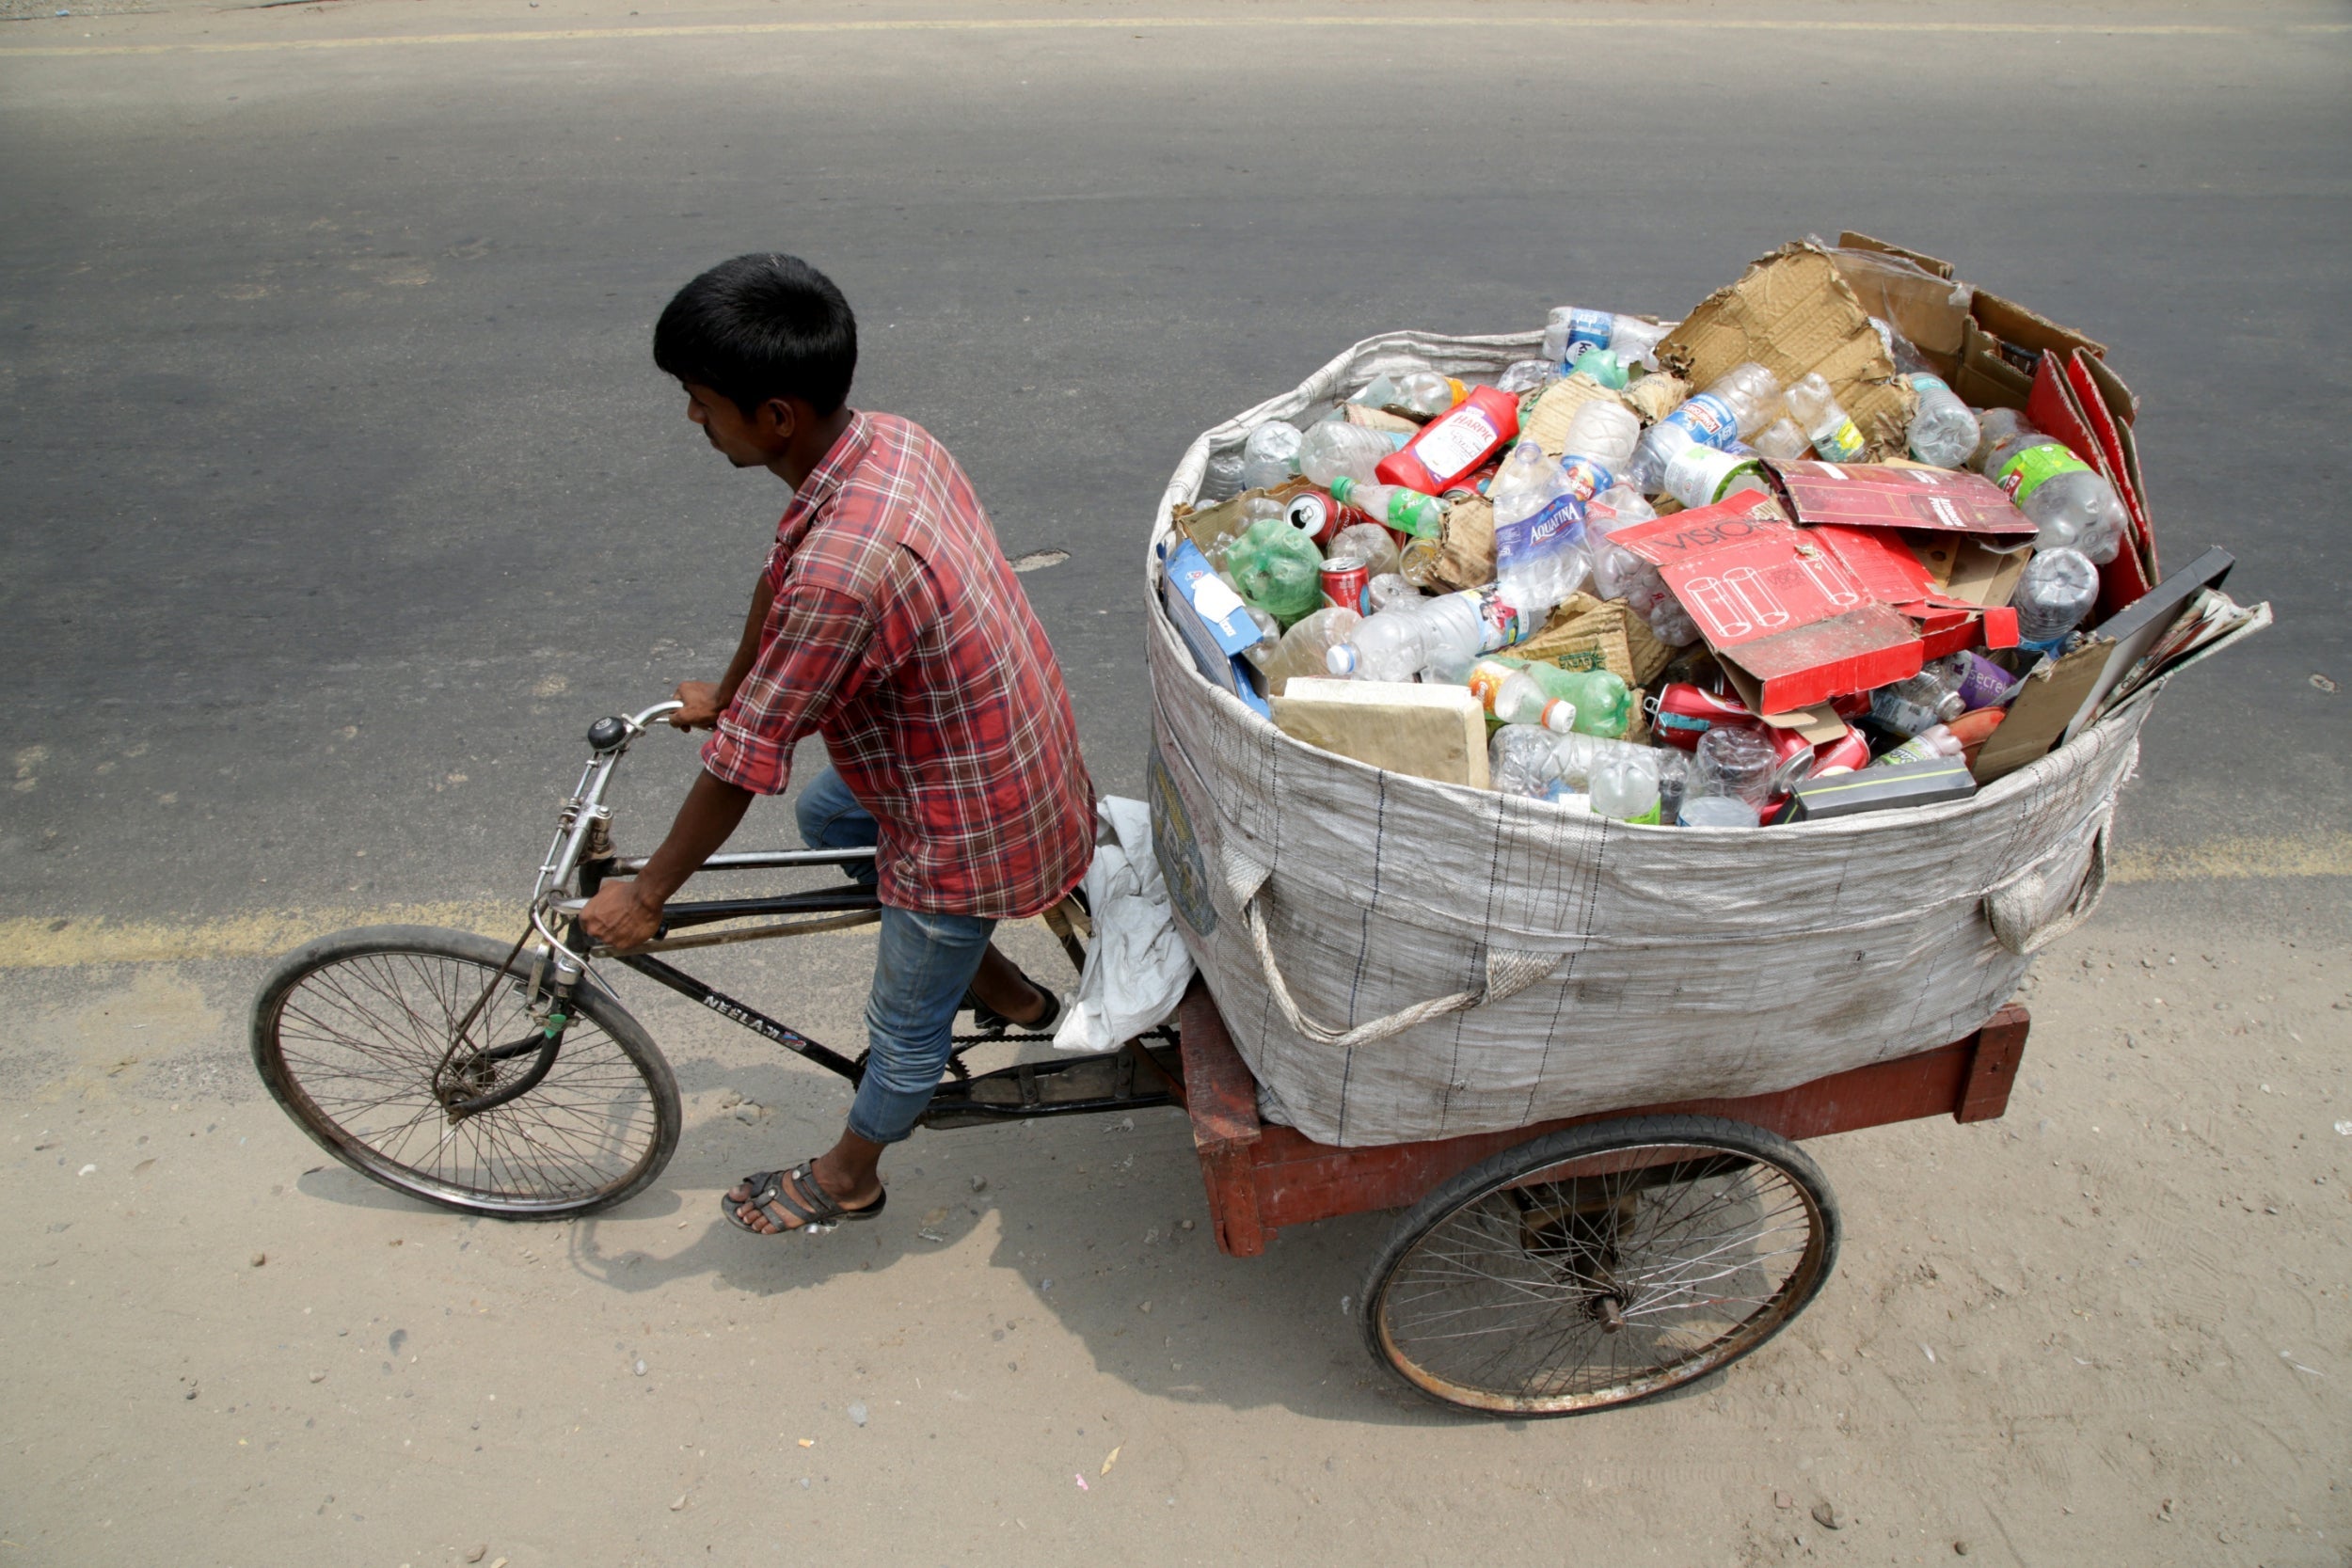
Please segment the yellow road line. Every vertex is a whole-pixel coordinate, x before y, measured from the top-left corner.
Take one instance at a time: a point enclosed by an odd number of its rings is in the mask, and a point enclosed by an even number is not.
[[[64,918],[0,919],[0,970],[51,969],[82,965],[151,963],[271,957],[332,931],[366,925],[407,925],[452,927],[509,940],[520,931],[521,909],[511,903],[448,903],[381,908],[248,913],[218,920],[176,923]],[[2124,884],[2352,876],[2352,832],[2335,832],[2291,839],[2245,837],[2180,847],[2143,847],[2117,857],[2109,879]]]
[[[1499,15],[1434,18],[1426,15],[1258,15],[1238,16],[892,19],[561,28],[216,41],[12,46],[0,49],[0,58],[72,57],[326,51],[496,43],[515,44],[862,33],[1119,32],[1299,29],[1453,31],[1470,29],[1632,30],[1718,34],[1738,32],[1825,35],[2191,38],[2352,32],[2352,24],[2304,24],[2274,29],[2214,24],[1979,23],[1958,21],[1805,21],[1739,18],[1543,15]]]
[[[2282,879],[2352,875],[2352,832],[2316,832],[2294,839],[2257,837],[2232,838],[2176,847],[2142,847],[2118,857],[2109,879],[2123,882],[2191,881],[2213,879]]]

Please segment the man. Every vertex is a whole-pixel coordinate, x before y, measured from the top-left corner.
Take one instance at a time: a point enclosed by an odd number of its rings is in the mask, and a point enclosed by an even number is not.
[[[874,1217],[885,1203],[877,1165],[885,1147],[909,1135],[948,1063],[952,1020],[961,1004],[1029,1028],[1051,1024],[1059,1006],[989,944],[993,924],[1047,910],[1079,881],[1092,855],[1094,806],[1071,710],[1050,647],[964,474],[943,447],[912,421],[846,406],[856,357],[855,319],[838,288],[798,257],[747,254],[710,269],[678,292],[655,329],[655,362],[685,388],[689,418],[737,467],[765,467],[793,490],[735,654],[720,682],[680,684],[674,725],[716,729],[702,752],[704,767],[662,844],[634,880],[606,882],[580,914],[589,933],[617,948],[651,939],[669,897],[737,828],[754,796],[786,790],[796,741],[821,733],[833,765],[802,792],[798,826],[810,847],[876,846],[882,938],[866,1015],[871,1052],[840,1141],[814,1161],[745,1178],[721,1203],[731,1223],[764,1235]]]

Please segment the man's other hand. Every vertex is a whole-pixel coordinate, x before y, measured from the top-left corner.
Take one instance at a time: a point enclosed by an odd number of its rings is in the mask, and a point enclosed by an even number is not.
[[[669,716],[668,722],[675,727],[688,730],[713,728],[723,707],[719,701],[719,688],[716,683],[690,681],[677,686],[673,695],[683,706]]]
[[[645,900],[633,879],[605,882],[580,911],[580,921],[591,936],[615,949],[630,948],[652,939],[660,928],[663,904]]]

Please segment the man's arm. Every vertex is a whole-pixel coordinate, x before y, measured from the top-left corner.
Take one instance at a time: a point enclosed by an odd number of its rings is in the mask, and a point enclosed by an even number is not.
[[[651,939],[659,928],[662,910],[680,886],[725,842],[742,820],[754,793],[705,771],[690,790],[665,840],[633,880],[606,881],[583,910],[580,918],[591,936],[616,948],[633,946]]]
[[[773,592],[768,573],[759,576],[739,645],[719,683],[685,682],[676,688],[673,697],[686,705],[670,716],[668,722],[681,729],[712,728],[730,704],[755,663],[761,644],[763,630],[771,610]]]

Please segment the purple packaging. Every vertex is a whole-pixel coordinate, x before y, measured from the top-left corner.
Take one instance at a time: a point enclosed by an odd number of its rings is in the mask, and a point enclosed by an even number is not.
[[[2008,701],[2017,688],[2018,679],[1989,659],[1972,650],[1963,650],[1958,657],[1963,661],[1964,669],[1958,691],[1965,707],[1971,711],[1999,705]]]

